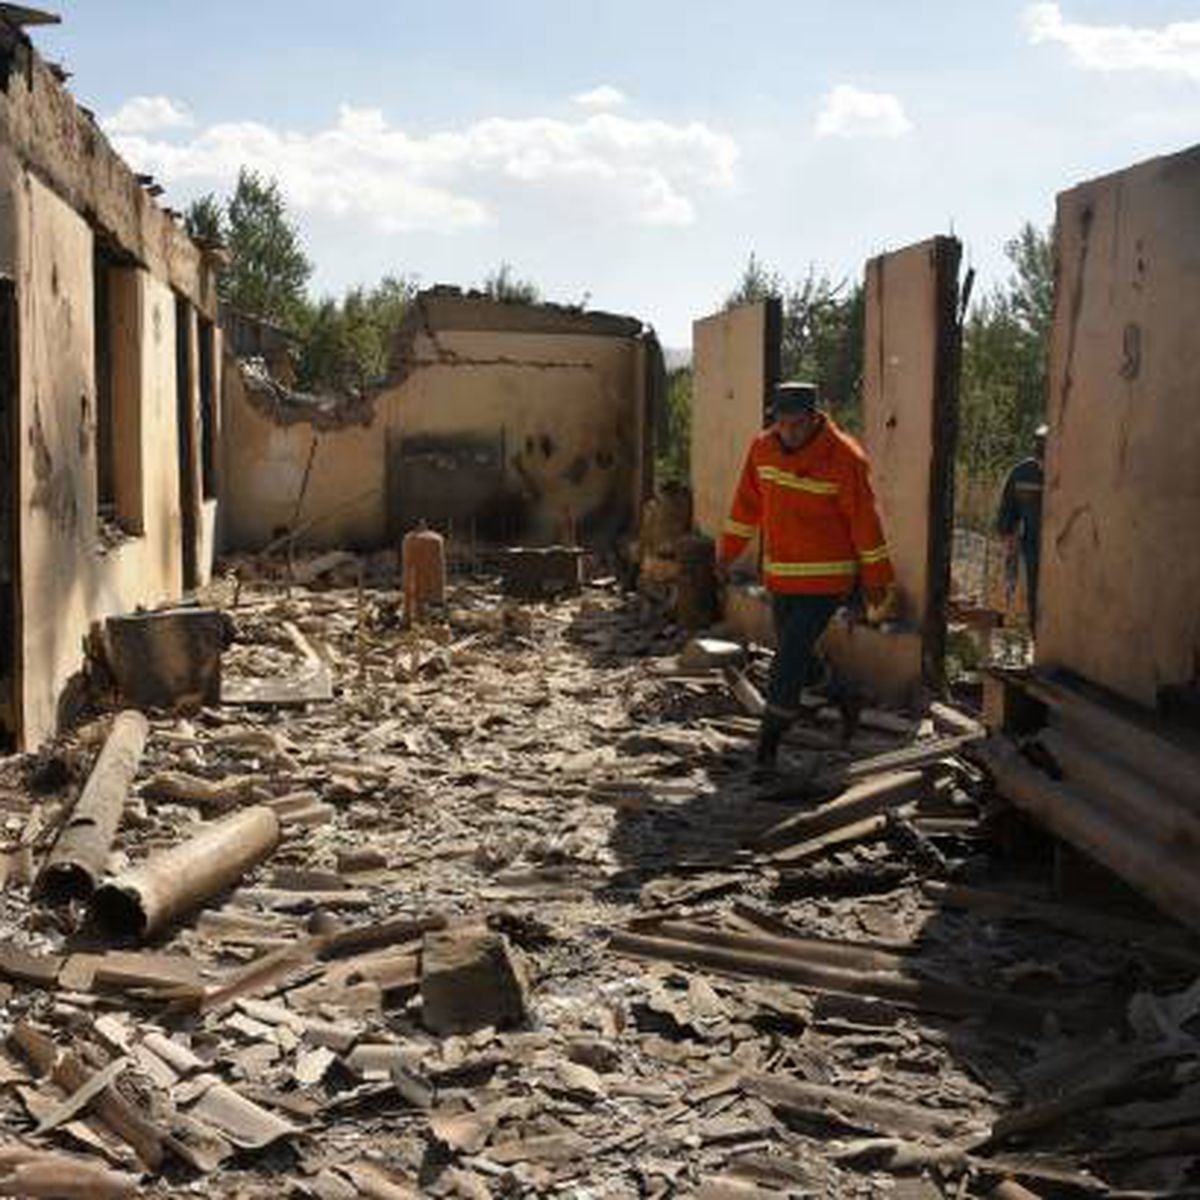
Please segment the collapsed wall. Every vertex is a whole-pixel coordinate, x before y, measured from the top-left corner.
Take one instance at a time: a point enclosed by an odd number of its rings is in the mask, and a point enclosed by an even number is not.
[[[249,361],[229,372],[223,400],[227,439],[223,500],[223,542],[229,549],[258,550],[287,530],[304,546],[369,549],[392,544],[421,523],[465,541],[540,544],[577,539],[587,544],[611,544],[631,531],[653,472],[653,412],[661,392],[661,358],[654,336],[636,319],[544,305],[508,304],[438,288],[418,296],[395,342],[389,378],[367,396],[335,398],[304,395],[284,387]]]

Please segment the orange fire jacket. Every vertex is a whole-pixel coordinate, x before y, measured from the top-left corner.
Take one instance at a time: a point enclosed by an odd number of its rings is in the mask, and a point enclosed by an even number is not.
[[[756,437],[749,450],[720,545],[719,558],[726,563],[738,557],[759,527],[763,538],[763,577],[772,592],[836,595],[848,594],[859,577],[867,588],[891,585],[894,577],[870,481],[867,457],[858,442],[823,414],[820,429],[805,446],[794,452],[786,451],[774,426]]]

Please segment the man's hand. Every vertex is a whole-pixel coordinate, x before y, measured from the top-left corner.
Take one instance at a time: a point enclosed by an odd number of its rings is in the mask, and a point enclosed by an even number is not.
[[[862,588],[868,621],[872,624],[879,624],[896,618],[898,614],[898,594],[894,585],[876,585]]]

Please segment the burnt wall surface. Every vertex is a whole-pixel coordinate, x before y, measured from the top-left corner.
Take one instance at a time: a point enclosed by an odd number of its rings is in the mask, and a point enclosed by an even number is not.
[[[915,681],[939,682],[945,634],[953,515],[953,461],[957,429],[957,373],[958,359],[957,284],[961,245],[955,238],[939,237],[868,260],[865,277],[864,371],[862,395],[862,441],[871,463],[872,478],[906,619],[919,632],[920,652],[911,666]]]
[[[214,264],[153,200],[19,31],[0,18],[0,281],[7,306],[0,369],[6,377],[1,511],[7,515],[0,583],[0,738],[31,748],[51,735],[70,706],[90,624],[105,616],[177,599],[185,583],[208,578],[216,503],[199,474],[216,470],[216,418],[203,416],[202,395],[218,388],[219,339],[208,321],[216,312]],[[209,449],[181,462],[180,447],[189,442]],[[184,539],[182,514],[188,500],[192,537]]]
[[[750,442],[764,428],[770,391],[778,377],[779,349],[779,301],[770,300],[743,306],[696,321],[693,326],[693,385],[691,435],[691,472],[695,527],[707,536],[717,538],[729,514],[736,485]]]
[[[222,498],[223,544],[230,549],[259,549],[285,530],[300,529],[300,545],[368,548],[393,543],[421,522],[467,541],[544,544],[575,535],[588,544],[609,543],[632,530],[654,457],[651,446],[656,357],[653,340],[635,320],[550,307],[499,304],[450,292],[423,294],[397,340],[393,379],[366,399],[338,407],[296,396],[282,404],[271,384],[245,370],[228,372],[223,404],[229,433]]]
[[[18,161],[129,259],[165,281],[211,318],[216,312],[215,273],[203,253],[140,184],[135,174],[113,149],[90,115],[84,112],[21,33],[0,18],[0,143],[8,148]]]
[[[1200,157],[1199,146],[1177,155],[1155,159],[1062,193],[1057,204],[1058,268],[1048,403],[1049,422],[1036,653],[1040,665],[1068,668],[1149,708],[1156,705],[1162,687],[1193,683],[1200,673],[1200,361],[1195,340],[1200,297]]]

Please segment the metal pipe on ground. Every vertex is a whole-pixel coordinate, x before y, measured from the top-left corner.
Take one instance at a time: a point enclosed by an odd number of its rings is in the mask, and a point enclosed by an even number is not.
[[[224,819],[206,825],[192,838],[155,856],[99,887],[91,898],[90,921],[97,932],[112,940],[141,940],[163,928],[179,916],[200,906],[205,900],[227,888],[274,851],[281,838],[280,821],[274,810],[262,804],[245,809]]]
[[[68,819],[62,827],[34,885],[34,892],[53,905],[90,897],[105,869],[114,838],[149,734],[148,720],[135,709],[118,713],[82,792]]]

